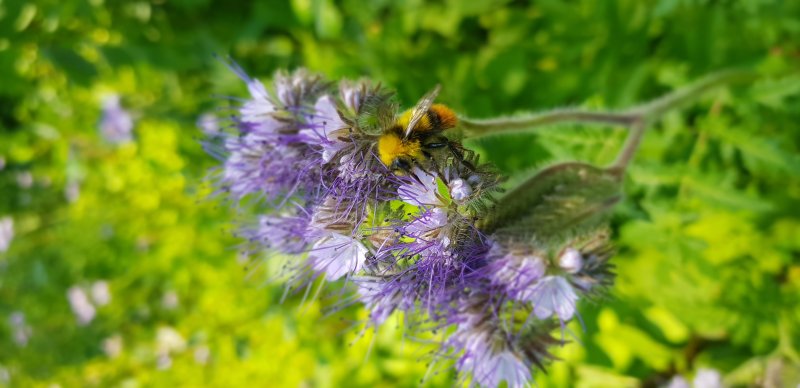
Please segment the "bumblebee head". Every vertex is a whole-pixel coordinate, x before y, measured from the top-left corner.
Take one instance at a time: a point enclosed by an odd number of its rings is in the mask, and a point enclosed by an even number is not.
[[[381,162],[394,172],[405,172],[410,170],[415,160],[421,156],[421,146],[419,140],[409,139],[402,139],[398,133],[394,132],[389,132],[379,136],[377,149]]]

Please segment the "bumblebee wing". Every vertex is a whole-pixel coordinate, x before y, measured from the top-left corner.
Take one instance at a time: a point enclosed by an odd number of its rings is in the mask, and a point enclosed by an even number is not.
[[[433,102],[438,95],[440,90],[440,85],[436,85],[433,89],[424,96],[419,101],[412,111],[411,117],[405,130],[404,138],[407,138],[413,129],[416,125],[428,111],[433,103]]]

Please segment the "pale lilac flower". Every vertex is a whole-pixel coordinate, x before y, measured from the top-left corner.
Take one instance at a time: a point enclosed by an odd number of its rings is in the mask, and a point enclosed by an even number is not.
[[[530,365],[510,347],[508,340],[498,328],[493,326],[492,321],[482,314],[469,313],[463,321],[458,326],[450,342],[452,347],[461,348],[463,353],[456,365],[459,371],[468,372],[472,375],[474,382],[486,387],[498,387],[504,380],[510,388],[527,387],[531,378]]]
[[[412,172],[416,179],[411,178],[407,179],[405,183],[398,188],[398,193],[399,199],[407,203],[419,206],[433,206],[435,207],[444,205],[441,197],[438,192],[438,187],[436,177],[416,167]]]
[[[545,260],[538,256],[532,254],[512,253],[507,252],[496,243],[492,246],[487,256],[490,263],[488,267],[489,277],[493,283],[505,289],[509,296],[515,300],[524,301],[529,301],[533,299],[539,286],[538,282],[545,274],[547,267]]]
[[[156,362],[156,366],[158,370],[166,370],[170,369],[173,363],[172,359],[169,353],[158,353],[157,355]]]
[[[198,117],[196,124],[199,129],[204,133],[209,135],[213,135],[217,134],[220,130],[220,125],[219,120],[215,114],[209,113],[204,113]]]
[[[28,171],[24,171],[17,174],[16,176],[16,180],[19,187],[25,189],[31,188],[34,182],[34,178],[32,174]]]
[[[205,345],[197,346],[193,354],[195,362],[200,365],[205,365],[209,362],[211,354],[209,348]]]
[[[7,217],[0,218],[0,253],[6,252],[9,248],[14,236],[14,224],[13,219],[9,216],[5,216]]]
[[[179,305],[179,299],[178,295],[175,291],[171,290],[165,293],[164,293],[161,300],[161,304],[164,309],[168,310],[172,310],[176,309]]]
[[[74,203],[79,199],[80,195],[80,183],[76,180],[69,180],[64,190],[64,196],[68,203]]]
[[[547,276],[538,281],[532,291],[528,300],[534,304],[534,313],[538,319],[545,319],[555,314],[562,322],[570,320],[575,313],[578,297],[572,287],[566,279],[560,276]]]
[[[93,283],[90,290],[91,294],[91,297],[97,307],[108,305],[107,304],[111,302],[111,295],[109,289],[108,283],[104,280],[100,280]]]
[[[457,202],[461,202],[468,198],[473,193],[471,186],[465,180],[461,179],[455,179],[448,184],[449,192],[452,199]]]
[[[18,345],[22,347],[27,346],[29,340],[32,333],[32,329],[26,322],[25,316],[22,312],[16,311],[10,315],[9,320],[9,324],[12,330],[12,337],[14,342]]]
[[[723,388],[724,386],[720,372],[716,370],[712,369],[704,368],[700,368],[697,372],[692,382],[694,388]]]
[[[679,375],[675,375],[669,382],[666,388],[691,388],[688,381],[683,377]]]
[[[68,289],[67,296],[71,307],[80,325],[85,325],[91,322],[94,318],[96,314],[96,308],[91,304],[87,295],[83,289],[77,286],[73,286]]]
[[[578,272],[582,269],[583,265],[583,258],[580,252],[573,248],[568,248],[558,257],[558,263],[561,268],[567,272],[573,274]]]
[[[335,132],[347,126],[341,119],[337,111],[335,103],[333,99],[330,95],[323,95],[317,101],[314,107],[314,114],[309,118],[308,127],[298,132],[302,135],[307,136],[309,143],[317,145],[322,148],[322,160],[326,163],[331,161],[334,155],[348,145],[348,142],[340,140]]]
[[[370,313],[370,321],[375,325],[380,325],[396,310],[407,311],[413,308],[415,300],[415,294],[414,290],[407,290],[403,288],[411,283],[398,282],[394,285],[392,280],[386,279],[381,280],[376,278],[358,278],[356,281],[359,298],[365,305]]]
[[[6,159],[2,156],[0,156],[0,171],[1,171],[5,168],[6,164]]]
[[[186,342],[179,332],[172,327],[162,326],[157,329],[156,340],[157,368],[161,370],[169,369],[172,365],[172,360],[171,355],[177,353],[183,352],[186,348]]]
[[[128,142],[132,140],[133,120],[130,114],[120,105],[120,96],[113,94],[105,97],[101,104],[101,116],[99,124],[99,130],[102,137],[108,142],[114,144],[119,144]]]
[[[121,353],[123,349],[123,340],[120,334],[114,334],[113,336],[105,338],[102,343],[102,347],[103,351],[109,358],[114,359],[118,357]]]
[[[356,239],[337,233],[331,233],[331,234],[318,240],[309,252],[308,260],[311,267],[319,273],[324,273],[326,278],[332,281],[356,272],[363,266],[368,251],[366,247]]]

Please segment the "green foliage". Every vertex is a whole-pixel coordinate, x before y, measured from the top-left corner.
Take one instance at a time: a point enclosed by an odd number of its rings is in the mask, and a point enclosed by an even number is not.
[[[623,386],[664,384],[675,372],[690,376],[700,367],[717,368],[731,385],[747,385],[781,376],[786,387],[800,379],[800,148],[799,3],[788,1],[583,0],[579,1],[412,1],[304,0],[246,3],[203,0],[114,2],[109,1],[0,1],[0,218],[13,217],[15,234],[9,250],[0,254],[0,386],[194,385],[225,386],[415,386],[426,373],[426,344],[413,343],[392,325],[360,336],[356,323],[366,317],[357,307],[333,314],[326,292],[339,292],[341,285],[329,285],[321,298],[301,303],[302,292],[280,303],[283,288],[264,281],[274,264],[244,266],[237,261],[237,241],[226,232],[236,211],[207,198],[211,190],[200,183],[215,161],[202,151],[195,123],[200,113],[229,108],[225,96],[243,96],[243,85],[214,55],[230,55],[253,75],[268,77],[276,69],[304,66],[334,79],[368,77],[397,89],[404,107],[441,82],[441,100],[469,117],[489,117],[567,105],[624,108],[673,90],[711,71],[738,66],[758,69],[762,79],[752,85],[710,92],[699,104],[671,113],[649,130],[624,182],[625,197],[613,212],[613,235],[618,247],[616,284],[607,302],[581,306],[585,328],[569,326],[581,341],[564,347],[547,375],[537,374],[539,386]],[[489,138],[472,145],[507,174],[528,175],[533,167],[574,159],[603,165],[611,162],[625,135],[620,129],[561,127],[528,134]],[[97,132],[102,97],[116,92],[135,119],[134,142],[108,145]],[[99,280],[107,280],[112,298],[88,325],[79,325],[68,303],[67,290],[74,286],[89,288]],[[451,385],[448,366],[439,364],[426,382],[434,387]],[[16,312],[24,314],[27,342],[17,340]],[[108,351],[121,339],[121,353]],[[172,360],[168,369],[162,357],[166,351]]]

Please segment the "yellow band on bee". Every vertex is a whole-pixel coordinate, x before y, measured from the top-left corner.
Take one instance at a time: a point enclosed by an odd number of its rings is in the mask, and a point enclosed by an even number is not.
[[[415,158],[419,157],[421,148],[419,141],[405,141],[397,134],[392,132],[381,135],[378,141],[378,152],[381,162],[388,167],[396,158],[404,156]]]
[[[401,114],[396,123],[404,130],[408,127],[410,121],[413,114],[413,108],[407,110]],[[412,130],[417,131],[426,131],[431,129],[431,122],[427,114],[423,115]]]

